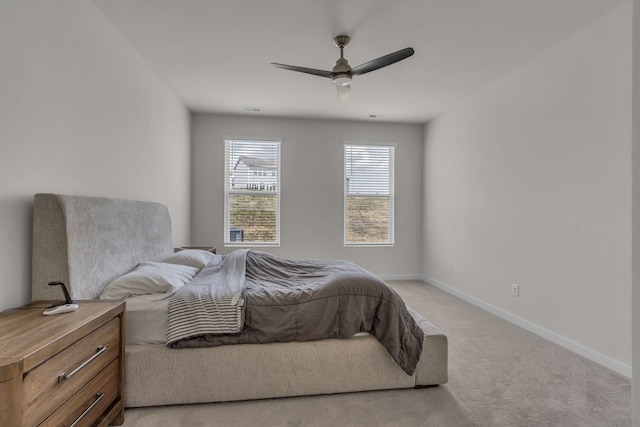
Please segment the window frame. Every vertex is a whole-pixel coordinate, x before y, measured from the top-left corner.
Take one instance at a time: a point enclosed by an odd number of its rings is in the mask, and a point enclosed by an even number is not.
[[[281,234],[281,180],[282,164],[281,160],[282,142],[282,138],[266,137],[248,137],[224,136],[224,180],[223,184],[224,190],[224,208],[223,241],[225,247],[279,247]],[[276,201],[275,238],[273,242],[261,242],[257,241],[251,242],[244,241],[240,242],[232,242],[230,236],[230,231],[231,227],[230,220],[230,194],[262,195],[266,193],[264,190],[231,189],[231,173],[230,144],[235,142],[241,142],[261,144],[276,144],[277,154],[276,189],[267,193],[274,195]]]
[[[343,243],[345,247],[391,247],[395,246],[395,162],[397,145],[391,142],[351,141],[344,141],[343,146],[343,166],[344,170],[343,207]],[[387,194],[381,195],[370,195],[366,197],[374,197],[387,198],[389,202],[387,231],[388,239],[383,242],[360,242],[348,241],[348,198],[355,196],[349,192],[349,181],[347,157],[347,151],[349,147],[363,147],[365,148],[384,147],[389,149],[389,165],[388,170],[389,180],[388,185],[389,190]]]

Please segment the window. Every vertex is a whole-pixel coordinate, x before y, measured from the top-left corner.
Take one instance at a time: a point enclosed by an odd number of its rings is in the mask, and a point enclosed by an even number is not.
[[[345,174],[344,213],[344,239],[345,245],[394,245],[394,153],[395,147],[387,145],[362,145],[344,144]]]
[[[281,141],[273,140],[252,140],[226,139],[225,144],[225,196],[224,200],[225,208],[225,245],[278,245],[280,233],[279,225],[280,197],[280,147]]]

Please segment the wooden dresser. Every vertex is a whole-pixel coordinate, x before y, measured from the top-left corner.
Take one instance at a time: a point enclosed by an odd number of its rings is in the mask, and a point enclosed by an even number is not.
[[[124,303],[111,301],[80,301],[78,311],[48,316],[41,314],[52,302],[35,302],[0,314],[0,426],[92,426],[121,425],[124,420]]]

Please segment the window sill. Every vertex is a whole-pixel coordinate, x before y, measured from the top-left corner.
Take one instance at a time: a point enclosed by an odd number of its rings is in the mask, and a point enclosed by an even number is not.
[[[278,243],[252,243],[244,242],[242,243],[225,243],[223,247],[247,248],[258,247],[278,247],[281,245]]]
[[[349,243],[345,243],[344,246],[345,247],[359,248],[364,247],[395,247],[395,244],[389,243],[380,243],[382,244],[368,243],[357,244]]]

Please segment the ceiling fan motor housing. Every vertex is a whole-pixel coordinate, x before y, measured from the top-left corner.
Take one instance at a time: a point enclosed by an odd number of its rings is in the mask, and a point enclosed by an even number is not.
[[[334,38],[334,43],[340,50],[340,56],[332,70],[335,75],[332,79],[333,83],[337,86],[346,86],[350,84],[352,79],[350,72],[351,68],[347,61],[344,57],[343,53],[343,49],[349,44],[350,40],[349,36],[343,35],[339,35]]]

